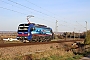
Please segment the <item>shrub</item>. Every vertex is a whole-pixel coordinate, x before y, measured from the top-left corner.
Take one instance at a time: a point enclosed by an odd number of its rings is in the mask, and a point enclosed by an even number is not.
[[[77,59],[79,59],[83,56],[81,55],[76,55],[72,58]]]
[[[86,35],[84,43],[87,44],[89,44],[90,46],[90,30],[88,30],[87,33],[87,35]]]

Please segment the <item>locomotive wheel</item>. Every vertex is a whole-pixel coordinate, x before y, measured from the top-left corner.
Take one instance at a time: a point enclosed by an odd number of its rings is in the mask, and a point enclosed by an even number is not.
[[[32,40],[29,40],[29,42],[32,42]]]
[[[26,40],[21,40],[21,42],[26,43]]]
[[[37,42],[41,42],[41,37],[37,37]]]
[[[31,42],[47,42],[51,41],[51,37],[53,36],[33,36],[31,41],[30,39]]]

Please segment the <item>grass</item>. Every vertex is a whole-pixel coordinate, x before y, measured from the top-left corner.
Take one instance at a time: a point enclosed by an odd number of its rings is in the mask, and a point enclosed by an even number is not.
[[[30,59],[35,60],[70,60],[79,59],[80,56],[79,55],[75,56],[72,51],[67,51],[69,52],[65,51],[62,47],[62,49],[55,49],[42,52],[38,52],[37,54],[37,52],[34,54],[27,55],[23,56],[18,56],[14,58],[10,59],[2,59],[5,60],[32,60]]]
[[[45,51],[45,52],[36,53],[32,55],[33,58],[31,59],[36,60],[61,60],[62,58],[62,60],[66,58],[67,57],[69,57],[73,56],[73,53],[71,51],[67,52],[62,49],[63,50],[58,49],[54,49],[54,50]],[[65,58],[63,58],[64,56]]]
[[[52,50],[43,52],[41,52],[37,53],[23,56],[19,56],[11,59],[0,59],[3,60],[78,60],[82,57],[84,57],[82,56],[88,53],[90,53],[90,51],[79,55],[80,54],[75,55],[71,52],[73,51],[69,51],[67,52],[62,49],[63,50],[57,49]]]
[[[81,58],[83,56],[81,55],[77,55],[68,57],[55,55],[53,55],[49,57],[45,57],[39,60],[77,60]]]

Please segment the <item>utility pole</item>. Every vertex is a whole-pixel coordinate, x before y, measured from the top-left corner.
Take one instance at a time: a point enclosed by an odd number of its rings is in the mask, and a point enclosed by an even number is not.
[[[0,41],[1,39],[1,32],[0,34]]]
[[[84,42],[84,46],[86,41],[87,35],[87,21],[85,21],[86,23],[86,34]]]
[[[57,27],[58,28],[57,24],[58,22],[56,19],[56,34],[58,31]]]
[[[87,21],[85,21],[86,23],[86,38],[87,36]]]
[[[70,38],[71,40],[71,35],[72,33],[70,31]]]
[[[79,31],[79,40],[80,38],[80,29]]]
[[[75,39],[75,27],[74,29],[74,41]]]

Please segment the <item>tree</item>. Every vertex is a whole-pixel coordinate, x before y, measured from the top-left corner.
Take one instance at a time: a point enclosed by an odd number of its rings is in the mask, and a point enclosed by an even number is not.
[[[89,44],[90,46],[90,30],[88,30],[87,33],[87,35],[86,35],[84,43],[87,44]]]

